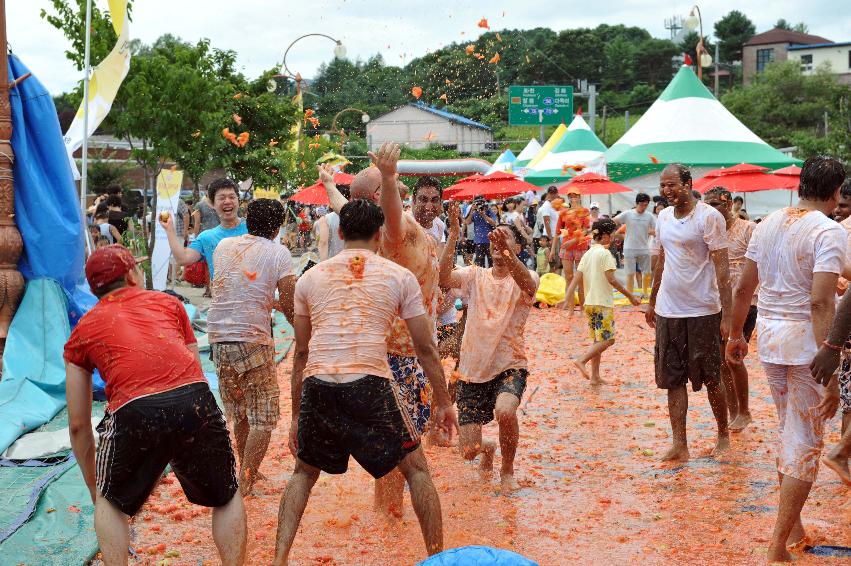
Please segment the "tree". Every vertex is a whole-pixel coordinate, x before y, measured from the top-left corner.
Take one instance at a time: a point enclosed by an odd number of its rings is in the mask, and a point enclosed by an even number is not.
[[[218,147],[214,158],[234,179],[242,181],[251,179],[254,185],[266,188],[283,186],[286,181],[286,172],[296,158],[289,148],[292,136],[290,132],[296,121],[302,119],[289,98],[267,90],[267,85],[274,72],[268,71],[253,81],[238,80],[230,87],[237,89],[227,97],[226,121],[217,123],[219,137],[225,142]],[[228,140],[228,136],[245,136],[243,143]]]
[[[87,0],[50,0],[53,8],[52,12],[42,9],[39,16],[45,20],[56,29],[60,30],[71,43],[70,49],[65,51],[66,58],[70,60],[79,71],[83,70],[84,64],[85,42],[85,25]],[[90,60],[92,67],[100,61],[113,49],[117,39],[108,12],[101,12],[93,2],[92,6],[90,44]],[[131,17],[133,0],[127,0],[127,19],[132,21]]]
[[[840,102],[849,97],[849,88],[838,84],[834,75],[826,68],[820,67],[811,75],[802,74],[799,63],[792,61],[769,65],[764,72],[758,74],[751,85],[735,89],[723,96],[722,103],[757,135],[774,147],[788,147],[810,138],[816,139],[823,136],[824,113],[841,115],[842,108]],[[811,150],[819,144],[813,142],[808,144]]]
[[[733,10],[715,23],[714,28],[714,33],[719,42],[719,54],[722,61],[729,63],[742,60],[742,46],[755,34],[756,30],[754,24],[741,12],[737,10]]]
[[[150,207],[156,210],[157,194],[154,188],[155,180],[167,160],[182,156],[185,140],[195,132],[208,130],[207,120],[212,116],[221,115],[222,101],[227,97],[228,85],[218,80],[215,64],[208,41],[204,40],[192,45],[170,36],[164,36],[150,47],[143,48],[131,62],[131,70],[114,102],[112,113],[116,136],[126,139],[130,143],[132,156],[143,170],[145,195],[151,194]],[[149,202],[147,198],[143,201],[142,227],[144,251],[149,255],[154,246],[156,233],[146,221]]]
[[[801,33],[809,33],[809,28],[805,23],[801,22],[793,25],[789,22],[783,18],[781,18],[775,23],[775,28],[789,31],[793,31]]]

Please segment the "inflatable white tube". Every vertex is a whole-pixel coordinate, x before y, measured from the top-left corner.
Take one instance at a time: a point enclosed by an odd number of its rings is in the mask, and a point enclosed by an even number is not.
[[[400,175],[408,175],[423,176],[427,175],[434,176],[467,176],[476,173],[485,174],[491,167],[491,163],[481,159],[471,158],[465,158],[461,159],[429,160],[399,160],[397,168]]]

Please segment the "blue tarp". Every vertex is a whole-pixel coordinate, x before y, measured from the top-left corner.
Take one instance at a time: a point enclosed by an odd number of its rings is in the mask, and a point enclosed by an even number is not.
[[[49,279],[36,279],[28,282],[23,299],[10,328],[3,357],[4,376],[0,384],[0,453],[4,450],[22,434],[49,421],[65,406],[65,373],[63,357],[63,347],[70,334],[65,295],[56,282]]]
[[[417,564],[417,566],[537,566],[539,564],[511,551],[476,545],[450,549],[433,556]]]
[[[13,127],[12,144],[15,155],[14,169],[15,219],[23,239],[24,250],[18,267],[26,280],[44,277],[55,279],[67,295],[69,303],[68,313],[73,323],[96,303],[84,280],[84,235],[79,201],[52,97],[35,76],[31,76],[10,91]],[[25,65],[12,54],[9,58],[9,78],[17,78],[29,72]]]

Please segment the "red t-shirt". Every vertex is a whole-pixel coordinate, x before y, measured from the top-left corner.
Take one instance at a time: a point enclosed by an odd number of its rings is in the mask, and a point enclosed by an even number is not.
[[[111,293],[98,302],[78,323],[65,346],[64,353],[65,360],[88,371],[98,369],[106,385],[105,391],[110,411],[115,411],[134,399],[168,391],[190,383],[205,382],[201,368],[194,354],[186,346],[197,342],[183,304],[175,298],[163,293],[128,287]]]

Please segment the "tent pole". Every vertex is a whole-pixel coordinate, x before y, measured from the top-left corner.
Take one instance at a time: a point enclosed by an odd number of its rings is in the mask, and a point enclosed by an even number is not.
[[[86,15],[86,22],[85,26],[86,32],[84,54],[83,104],[83,129],[82,152],[82,167],[80,187],[81,211],[84,231],[87,233],[87,208],[86,204],[87,196],[87,177],[89,137],[89,97],[90,75],[90,52],[91,20],[92,0],[87,0]],[[91,238],[85,237],[91,254]]]
[[[8,71],[5,0],[0,0],[0,358],[3,352],[10,325],[24,289],[24,280],[17,266],[23,247],[22,237],[16,225],[14,210],[14,181],[13,172],[14,152],[11,144],[12,130],[11,104],[9,94],[10,87]],[[0,378],[2,375],[2,361],[0,361]]]

